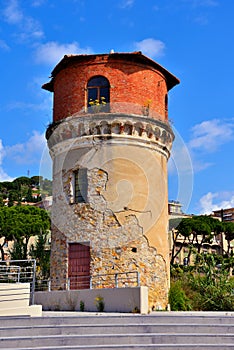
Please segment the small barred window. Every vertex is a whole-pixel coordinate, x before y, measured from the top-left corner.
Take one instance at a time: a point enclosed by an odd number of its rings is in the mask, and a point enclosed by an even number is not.
[[[88,185],[87,174],[87,169],[85,168],[80,168],[75,171],[74,172],[74,202],[77,203],[87,203],[87,189]]]

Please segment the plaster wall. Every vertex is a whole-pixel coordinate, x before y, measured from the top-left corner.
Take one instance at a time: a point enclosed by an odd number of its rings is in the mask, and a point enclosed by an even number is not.
[[[167,214],[167,165],[167,154],[155,151],[155,143],[148,143],[138,137],[132,140],[130,136],[121,137],[113,136],[109,138],[92,140],[86,136],[83,140],[79,139],[54,145],[53,178],[53,196],[52,217],[53,227],[52,231],[51,262],[51,276],[55,286],[60,280],[61,288],[68,276],[68,244],[74,242],[88,242],[91,248],[91,275],[104,274],[110,274],[129,271],[140,271],[141,286],[149,286],[149,300],[151,307],[163,309],[167,306],[167,297],[169,282],[168,260],[169,256],[168,238],[166,233],[168,219]],[[87,203],[73,203],[71,189],[72,178],[74,170],[80,167],[88,168],[88,188]]]
[[[133,312],[137,311],[143,314],[148,314],[148,287],[137,287],[135,288],[118,288],[112,289],[90,290],[86,290],[39,292],[35,292],[35,302],[41,304],[44,311],[46,310],[55,311],[80,311],[80,302],[84,302],[85,311],[97,312],[96,298],[102,298],[105,305],[104,312]]]

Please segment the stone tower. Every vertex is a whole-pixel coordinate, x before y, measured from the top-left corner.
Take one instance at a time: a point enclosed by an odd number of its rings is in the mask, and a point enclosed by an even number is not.
[[[64,289],[69,279],[71,288],[88,288],[92,280],[93,288],[103,286],[111,287],[113,283],[112,276],[118,274],[124,277],[122,283],[130,286],[135,272],[139,272],[138,279],[139,284],[148,286],[150,305],[161,309],[166,308],[169,284],[169,250],[167,230],[168,218],[167,165],[174,136],[168,121],[168,91],[180,81],[164,68],[139,52],[87,55],[65,55],[53,70],[50,82],[43,85],[44,89],[54,93],[53,121],[47,130],[46,135],[50,152],[53,162],[53,195],[52,218],[51,267],[52,289]]]

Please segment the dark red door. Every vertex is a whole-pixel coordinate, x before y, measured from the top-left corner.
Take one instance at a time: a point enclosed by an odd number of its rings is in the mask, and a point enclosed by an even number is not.
[[[86,289],[90,288],[90,246],[85,244],[77,243],[70,243],[69,246],[69,267],[68,276],[70,280],[70,288],[73,289]]]

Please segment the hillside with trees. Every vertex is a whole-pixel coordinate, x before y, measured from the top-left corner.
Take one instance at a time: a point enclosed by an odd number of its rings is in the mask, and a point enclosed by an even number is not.
[[[7,204],[9,207],[14,205],[17,203],[29,202],[34,203],[41,201],[45,196],[52,196],[52,180],[45,179],[41,176],[36,176],[28,177],[22,176],[24,177],[19,177],[12,181],[8,181],[0,182],[0,206]]]

